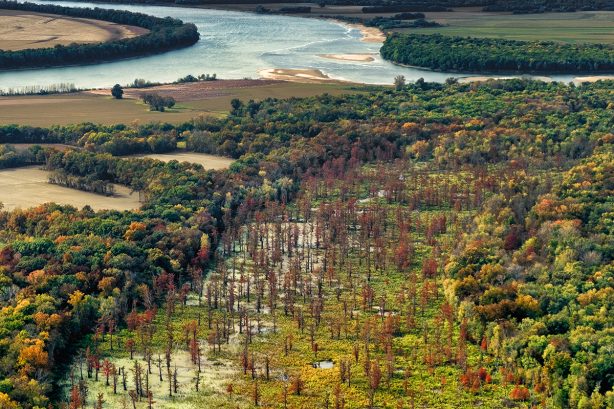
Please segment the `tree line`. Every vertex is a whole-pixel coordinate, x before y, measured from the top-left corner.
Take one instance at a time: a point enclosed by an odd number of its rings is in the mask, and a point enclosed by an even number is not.
[[[405,28],[414,28],[437,27],[441,26],[441,24],[434,21],[425,20],[423,13],[400,13],[390,17],[384,16],[378,16],[369,18],[359,17],[355,17],[343,15],[327,16],[336,20],[342,21],[354,24],[358,23],[370,27],[376,27],[382,30],[387,30]]]
[[[73,176],[68,174],[62,170],[56,170],[49,175],[48,180],[49,183],[83,191],[95,193],[107,196],[113,196],[115,193],[115,189],[114,185],[103,180],[97,179],[90,176],[86,177]]]
[[[35,145],[24,149],[18,149],[14,146],[6,144],[2,144],[0,147],[0,169],[10,168],[45,163],[46,159],[45,153],[43,148]]]
[[[141,36],[100,43],[59,45],[52,48],[30,49],[7,51],[0,50],[0,69],[13,69],[43,67],[90,63],[147,55],[167,51],[192,45],[199,40],[199,34],[195,25],[170,18],[161,18],[127,11],[96,8],[77,8],[29,3],[20,3],[9,1],[0,1],[0,9],[19,10],[64,15],[72,17],[97,19],[146,28],[149,32]]]
[[[177,132],[182,132],[183,128],[179,126],[169,132],[169,125],[161,124],[153,124],[139,125],[136,129],[121,125],[106,126],[85,123],[78,125],[56,126],[49,128],[41,128],[28,126],[10,125],[0,126],[0,142],[5,144],[26,143],[40,144],[43,148],[46,144],[59,143],[71,145],[91,152],[108,153],[116,156],[144,153],[164,153],[176,150],[178,141]]]
[[[399,34],[389,35],[380,51],[382,57],[396,63],[422,67],[445,71],[478,72],[503,72],[514,73],[518,72],[541,73],[588,73],[609,72],[614,70],[614,47],[603,44],[569,44],[540,41],[522,41],[498,39],[446,36],[438,34],[433,35]]]
[[[610,0],[587,0],[580,2],[573,0],[496,0],[489,1],[483,11],[493,11],[497,12],[504,11],[511,11],[517,14],[552,12],[568,12],[583,11],[606,10],[614,10],[614,3]]]

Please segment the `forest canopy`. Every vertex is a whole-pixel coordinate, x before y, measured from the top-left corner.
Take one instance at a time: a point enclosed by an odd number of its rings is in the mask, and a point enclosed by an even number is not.
[[[517,72],[536,73],[587,73],[610,72],[614,69],[614,47],[603,44],[568,44],[540,41],[527,41],[435,35],[400,34],[395,33],[388,36],[380,51],[383,58],[396,63],[444,71],[469,72],[496,72],[513,73]]]
[[[612,81],[576,86],[516,79],[469,84],[432,84],[421,81],[398,90],[384,89],[358,95],[323,96],[301,99],[236,102],[227,118],[200,118],[178,126],[159,124],[107,127],[91,124],[50,129],[2,126],[2,142],[57,140],[85,148],[63,151],[35,148],[28,154],[67,181],[95,180],[121,184],[143,193],[145,200],[140,211],[103,211],[52,204],[0,213],[0,394],[5,407],[40,408],[72,402],[79,408],[86,381],[104,388],[103,371],[107,371],[107,398],[114,396],[108,380],[112,373],[108,345],[128,356],[152,356],[150,337],[163,340],[168,351],[189,347],[194,361],[201,355],[191,333],[201,333],[215,356],[238,327],[270,315],[244,309],[266,304],[296,337],[275,343],[251,342],[251,330],[243,331],[237,354],[229,358],[239,368],[234,387],[226,388],[227,400],[277,404],[287,383],[268,373],[282,373],[275,358],[292,362],[291,399],[300,407],[318,407],[330,390],[346,394],[348,408],[402,403],[432,399],[480,400],[488,407],[547,405],[558,408],[610,408],[614,406],[612,344],[613,170]],[[197,164],[114,157],[107,150],[115,139],[135,140],[135,149],[151,149],[149,137],[161,138],[162,148],[182,139],[190,150],[238,157],[227,171],[207,171]],[[288,248],[271,238],[266,226],[286,232],[292,252],[324,252],[326,268],[303,271],[301,264],[283,281],[267,263],[280,263]],[[236,248],[245,247],[257,281],[250,293],[238,289],[250,282],[222,262]],[[67,395],[58,386],[77,345],[85,346],[79,356],[88,370]],[[171,319],[190,307],[186,300],[199,287],[203,296],[202,321],[174,329]],[[307,362],[340,346],[347,349],[327,376],[317,376]],[[299,234],[283,226],[313,217],[318,243],[300,248]],[[442,395],[408,387],[414,380],[440,391]],[[146,397],[141,381],[129,379],[129,387]],[[272,253],[260,251],[269,241],[279,247]],[[14,149],[4,149],[2,156],[14,158]],[[202,288],[208,274],[215,278]],[[343,278],[349,287],[335,286]],[[168,382],[173,395],[172,369]]]

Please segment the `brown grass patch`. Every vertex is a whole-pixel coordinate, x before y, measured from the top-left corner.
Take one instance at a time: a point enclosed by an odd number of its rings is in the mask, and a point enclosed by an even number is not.
[[[150,93],[156,93],[166,97],[172,97],[178,102],[183,102],[196,101],[231,95],[236,90],[254,87],[261,87],[269,85],[280,85],[282,81],[266,80],[219,80],[217,81],[205,81],[189,83],[175,84],[170,84],[146,88],[128,88],[124,89],[124,98],[140,99],[143,94]],[[85,93],[107,96],[111,94],[109,89],[88,91]]]
[[[159,154],[133,155],[129,157],[149,158],[165,162],[169,162],[176,159],[179,162],[185,162],[194,163],[202,165],[205,170],[216,170],[227,169],[234,161],[234,159],[226,157],[194,152],[183,152],[180,151],[171,153]]]
[[[78,208],[89,205],[96,210],[108,209],[119,210],[128,210],[135,209],[140,207],[139,197],[138,193],[131,193],[129,188],[119,185],[115,186],[116,195],[111,197],[85,192],[48,183],[48,172],[34,167],[21,168],[0,170],[0,200],[3,204],[5,209],[10,210],[17,208],[28,208],[51,202],[61,204],[72,205]]]
[[[140,27],[124,25],[99,20],[76,18],[58,15],[14,10],[0,10],[0,49],[13,51],[22,49],[47,48],[59,45],[67,45],[73,43],[96,43],[134,37],[147,33],[148,30]]]
[[[0,97],[0,124],[17,124],[47,127],[53,125],[62,125],[89,122],[106,124],[159,122],[180,123],[204,115],[222,116],[229,112],[231,99],[238,98],[246,102],[250,99],[259,100],[270,98],[310,97],[324,93],[335,95],[359,92],[346,84],[334,83],[319,84],[295,83],[263,80],[241,81],[220,80],[208,83],[203,82],[168,86],[152,87],[138,92],[154,92],[173,97],[180,102],[173,109],[163,113],[149,111],[147,107],[137,99],[113,100],[110,95],[110,90],[57,95]],[[127,96],[137,97],[137,91],[127,90]]]

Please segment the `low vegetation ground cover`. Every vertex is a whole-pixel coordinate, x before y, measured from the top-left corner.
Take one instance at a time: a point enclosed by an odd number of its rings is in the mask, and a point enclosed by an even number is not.
[[[590,11],[569,13],[509,14],[511,13],[481,12],[474,9],[456,9],[452,12],[425,12],[427,19],[440,23],[442,27],[424,28],[417,30],[394,30],[401,32],[409,32],[425,34],[432,34],[439,33],[445,35],[496,38],[530,41],[556,41],[568,43],[591,43],[614,44],[614,12],[603,11],[595,12]]]
[[[224,81],[219,80],[215,89],[189,92],[191,88],[198,89],[203,83],[186,84],[169,89],[169,87],[155,87],[150,90],[166,95],[175,96],[178,102],[174,108],[163,113],[151,111],[137,99],[131,99],[130,89],[123,100],[112,100],[109,89],[102,93],[84,93],[40,96],[28,96],[0,97],[0,124],[16,124],[47,127],[54,125],[65,125],[83,122],[89,122],[105,124],[132,123],[136,121],[142,123],[161,121],[176,124],[188,121],[203,114],[220,116],[228,113],[231,100],[235,98],[260,100],[268,97],[283,98],[313,96],[325,92],[335,95],[358,92],[348,85],[330,84],[307,84],[280,82],[272,84],[251,81],[240,87],[225,87]]]

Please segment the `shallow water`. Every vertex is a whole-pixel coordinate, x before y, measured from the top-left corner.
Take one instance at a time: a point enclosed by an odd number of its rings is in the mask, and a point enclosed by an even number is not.
[[[322,369],[331,369],[335,366],[334,365],[333,361],[327,360],[328,361],[323,361],[315,362],[311,365],[315,368]]]
[[[72,83],[79,88],[109,87],[116,83],[127,84],[138,78],[156,82],[170,82],[188,74],[216,73],[220,79],[258,78],[260,71],[270,68],[318,69],[333,78],[373,84],[390,84],[395,76],[401,74],[410,82],[422,77],[426,80],[440,82],[451,76],[467,76],[395,66],[379,57],[380,44],[361,41],[362,36],[360,31],[329,20],[202,9],[139,5],[112,5],[55,1],[36,1],[40,3],[51,3],[69,6],[116,8],[145,13],[162,17],[169,16],[196,24],[202,39],[192,47],[147,57],[94,65],[5,72],[0,72],[0,90],[18,89],[27,86],[43,86],[61,83]],[[375,60],[371,62],[341,61],[327,59],[318,55],[325,54],[351,54],[373,54]],[[570,81],[573,76],[557,76],[559,80]]]

